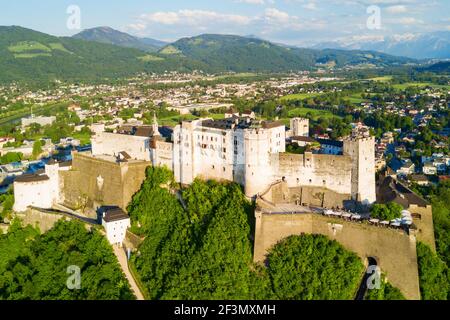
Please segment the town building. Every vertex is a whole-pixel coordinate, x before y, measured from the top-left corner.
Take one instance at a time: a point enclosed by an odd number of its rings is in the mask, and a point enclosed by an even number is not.
[[[45,166],[44,172],[40,173],[22,175],[16,178],[14,182],[14,194],[15,202],[13,208],[15,212],[22,212],[27,210],[29,206],[39,208],[48,209],[61,201],[60,172],[70,170],[71,166],[71,162],[61,162],[59,163],[51,159]]]
[[[24,129],[32,124],[38,124],[42,126],[50,125],[54,123],[56,121],[56,117],[55,116],[51,116],[47,117],[41,116],[36,117],[32,115],[31,117],[27,118],[22,118],[21,121],[22,129]]]
[[[121,246],[126,236],[126,231],[131,225],[129,216],[122,209],[118,208],[110,208],[105,210],[102,217],[102,224],[106,231],[106,236],[110,244],[117,245]]]
[[[292,118],[290,121],[290,127],[291,135],[294,136],[300,136],[309,137],[309,119],[305,118],[300,118],[296,117],[298,118]]]

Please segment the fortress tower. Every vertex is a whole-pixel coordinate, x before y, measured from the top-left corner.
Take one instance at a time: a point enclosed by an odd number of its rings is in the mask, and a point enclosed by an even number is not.
[[[366,137],[352,136],[344,140],[343,147],[343,155],[349,155],[352,159],[351,189],[352,199],[365,204],[370,204],[376,201],[375,178],[375,137]]]
[[[271,175],[269,137],[268,132],[264,129],[252,129],[250,130],[245,130],[244,134],[245,162],[245,194],[248,196],[253,196],[271,184]]]
[[[290,121],[290,127],[292,136],[303,136],[308,137],[309,135],[309,119],[305,118],[292,118]]]
[[[45,174],[49,177],[49,181],[48,185],[49,189],[47,192],[51,194],[53,197],[53,202],[57,203],[60,199],[60,181],[59,174],[60,168],[58,163],[52,159],[45,165]]]

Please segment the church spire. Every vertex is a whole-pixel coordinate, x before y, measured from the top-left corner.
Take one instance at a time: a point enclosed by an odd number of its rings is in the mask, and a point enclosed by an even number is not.
[[[152,125],[153,136],[157,136],[161,135],[159,133],[159,128],[157,120],[156,112],[154,112],[153,120]]]

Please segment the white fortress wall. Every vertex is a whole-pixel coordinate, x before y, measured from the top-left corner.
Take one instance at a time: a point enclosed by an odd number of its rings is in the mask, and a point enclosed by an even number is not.
[[[127,152],[133,159],[147,161],[151,161],[150,156],[150,137],[145,137],[129,135],[104,132],[100,132],[92,138],[92,155],[116,155],[121,152]]]

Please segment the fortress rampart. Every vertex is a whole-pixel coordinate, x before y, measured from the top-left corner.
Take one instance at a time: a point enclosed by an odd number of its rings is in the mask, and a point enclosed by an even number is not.
[[[146,169],[152,163],[144,161],[116,162],[112,160],[99,157],[94,157],[88,154],[73,152],[72,170],[60,173],[61,179],[62,199],[64,204],[71,208],[90,208],[95,209],[103,205],[114,206],[118,206],[125,210],[134,195],[140,188],[145,179]]]
[[[403,231],[380,227],[328,217],[312,213],[304,213],[294,214],[286,213],[282,214],[266,213],[257,209],[255,213],[256,220],[255,233],[254,262],[263,262],[268,251],[278,242],[291,235],[310,234],[320,234],[337,241],[347,249],[354,252],[365,262],[369,257],[373,257],[391,284],[399,289],[407,299],[420,300],[419,280],[417,264],[416,241],[414,235],[408,235]]]

